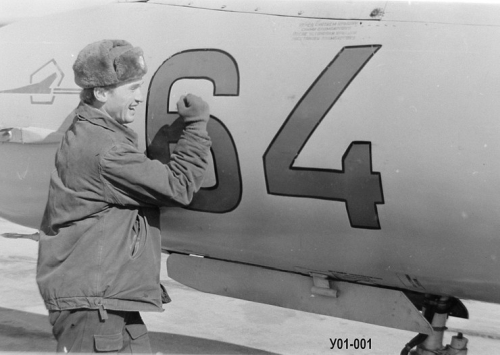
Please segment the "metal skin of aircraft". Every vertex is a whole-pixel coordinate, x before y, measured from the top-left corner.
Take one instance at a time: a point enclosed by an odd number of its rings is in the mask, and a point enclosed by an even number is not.
[[[0,27],[11,23],[31,18],[32,17],[39,17],[51,14],[58,13],[100,5],[117,1],[113,0],[51,0],[47,1],[25,0],[1,0]]]
[[[467,318],[467,311],[458,299],[500,303],[500,191],[496,185],[500,180],[500,66],[500,5],[466,3],[391,2],[151,0],[146,2],[118,2],[14,23],[0,28],[0,141],[0,216],[16,223],[38,228],[45,205],[55,152],[79,99],[79,89],[73,81],[72,65],[78,52],[87,44],[105,38],[124,39],[143,48],[149,69],[143,83],[144,100],[130,126],[139,134],[141,147],[151,158],[166,162],[182,128],[174,108],[178,97],[188,91],[203,97],[210,105],[212,117],[207,128],[213,141],[211,165],[203,187],[188,207],[172,206],[162,208],[162,246],[168,257],[168,275],[186,285],[207,292],[429,334],[429,338],[441,332],[448,314]],[[419,348],[420,353],[430,350],[428,344]]]

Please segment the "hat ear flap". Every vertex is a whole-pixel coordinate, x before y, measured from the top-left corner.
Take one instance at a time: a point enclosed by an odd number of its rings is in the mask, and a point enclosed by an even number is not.
[[[116,59],[114,64],[117,77],[119,81],[128,81],[140,78],[146,74],[147,70],[143,55],[142,49],[136,47],[124,53]]]
[[[90,58],[89,57],[88,72],[89,78],[95,77],[93,81],[96,85],[98,83],[100,84],[95,86],[104,86],[103,83],[115,82],[117,80],[112,63],[112,59],[110,57],[110,49],[112,48],[109,42],[103,42],[98,48],[99,53]]]
[[[108,83],[112,83],[117,82],[117,80],[112,61],[110,57],[110,51],[113,45],[112,41],[101,41],[87,45],[79,54],[73,66],[76,84],[84,88],[104,86]]]

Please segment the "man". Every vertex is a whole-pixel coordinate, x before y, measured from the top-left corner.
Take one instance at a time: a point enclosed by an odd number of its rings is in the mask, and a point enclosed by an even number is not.
[[[113,351],[138,353],[151,352],[147,330],[138,311],[162,311],[162,303],[170,301],[159,280],[161,250],[158,206],[174,201],[187,205],[201,185],[206,166],[211,142],[205,129],[209,118],[208,105],[197,96],[187,95],[178,101],[178,111],[187,126],[167,165],[149,159],[137,148],[137,135],[126,125],[134,121],[137,107],[144,100],[141,92],[142,78],[147,72],[142,50],[123,40],[103,40],[86,46],[79,54],[73,66],[76,84],[83,88],[80,105],[76,108],[74,121],[67,131],[56,154],[56,168],[51,177],[48,201],[41,227],[37,276],[37,282],[46,306],[60,352],[88,352]]]

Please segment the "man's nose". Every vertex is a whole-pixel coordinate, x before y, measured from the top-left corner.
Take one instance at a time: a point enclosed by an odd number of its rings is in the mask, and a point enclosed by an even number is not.
[[[138,102],[143,102],[144,100],[142,92],[142,91],[140,88],[136,90],[135,100]]]

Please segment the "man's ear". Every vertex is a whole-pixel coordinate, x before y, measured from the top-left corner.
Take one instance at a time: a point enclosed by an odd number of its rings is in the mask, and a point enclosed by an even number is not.
[[[96,87],[95,89],[94,87],[94,96],[99,102],[104,103],[107,101],[109,91],[104,88],[100,87]]]

